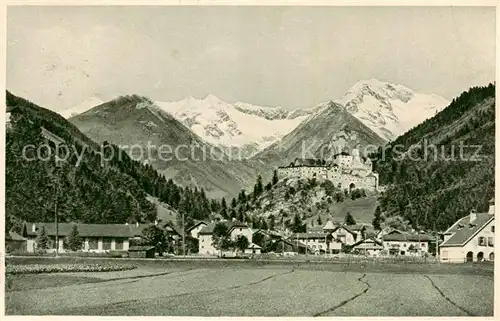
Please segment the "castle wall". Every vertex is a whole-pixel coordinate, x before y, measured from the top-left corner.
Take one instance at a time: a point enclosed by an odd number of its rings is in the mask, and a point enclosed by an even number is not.
[[[304,166],[284,167],[278,168],[277,172],[280,179],[288,177],[315,178],[320,180],[329,179],[337,187],[343,190],[345,189],[350,190],[351,184],[354,184],[354,188],[362,188],[368,190],[378,190],[378,174],[372,172],[372,164],[370,160],[363,161],[357,153],[354,155],[337,155],[333,163],[337,165],[329,167],[325,166]]]

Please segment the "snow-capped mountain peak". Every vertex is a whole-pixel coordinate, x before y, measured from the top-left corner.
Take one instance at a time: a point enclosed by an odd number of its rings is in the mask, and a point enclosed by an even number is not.
[[[234,104],[226,102],[211,93],[203,99],[188,98],[175,102],[155,102],[161,109],[169,113],[192,130],[199,136],[209,143],[225,147],[236,147],[245,151],[243,156],[247,157],[273,143],[295,128],[307,115],[302,115],[289,119],[290,111],[280,107],[263,107],[240,102]]]
[[[346,110],[356,117],[382,137],[388,140],[391,140],[407,131],[414,126],[433,116],[449,104],[447,100],[435,94],[425,94],[417,93],[405,86],[393,84],[372,78],[371,79],[359,81],[350,88],[343,97],[336,101],[346,107]]]

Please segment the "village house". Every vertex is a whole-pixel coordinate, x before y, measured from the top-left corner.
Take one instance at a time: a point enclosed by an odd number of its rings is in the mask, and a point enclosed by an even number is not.
[[[206,226],[209,225],[203,221],[198,221],[200,222],[194,223],[196,224],[187,229],[187,233],[192,236],[191,237],[198,239],[199,237],[198,235],[201,230],[202,229]]]
[[[258,245],[253,243],[252,242],[244,252],[246,254],[261,254],[262,247],[261,247]]]
[[[7,253],[16,252],[26,252],[27,248],[27,239],[17,233],[13,231],[8,231],[10,232],[6,234],[5,239],[6,244],[5,248]]]
[[[363,239],[355,243],[352,248],[352,252],[355,253],[363,254],[371,256],[378,256],[384,250],[383,243],[373,238],[366,238],[368,239]]]
[[[344,225],[340,225],[335,227],[336,228],[331,231],[333,237],[339,242],[345,245],[351,245],[353,244],[360,239],[361,239],[361,236],[350,228],[350,227]]]
[[[343,246],[354,244],[360,238],[356,232],[352,231],[349,227],[340,224],[336,224],[329,220],[324,226],[310,227],[308,228],[306,233],[295,233],[292,238],[307,245],[314,253],[326,252],[335,254],[341,252]]]
[[[252,243],[253,231],[244,223],[235,220],[233,221],[220,221],[226,225],[231,240],[236,240],[238,236],[242,235],[246,237],[249,241],[249,245],[245,252],[246,254],[248,249],[252,253],[257,254],[257,252],[260,252],[260,246]],[[220,222],[212,222],[204,227],[198,232],[199,240],[199,253],[203,255],[215,255],[219,254],[219,252],[214,245],[212,236],[215,226]]]
[[[395,229],[382,236],[382,242],[385,250],[389,250],[388,251],[390,255],[402,255],[411,256],[422,255],[429,252],[429,242],[431,241],[431,237],[425,234],[413,234],[396,230]]]
[[[340,250],[341,244],[335,241],[331,233],[329,232],[312,232],[311,231],[304,233],[296,233],[290,238],[304,244],[311,249],[312,252],[318,254],[322,252],[327,252],[331,250],[335,252]]]
[[[491,199],[489,209],[487,213],[476,213],[473,211],[467,216],[463,217],[454,223],[444,234],[444,242],[439,246],[440,254],[440,262],[456,263],[486,261],[494,261],[494,236],[495,232],[494,217],[495,214],[494,199]]]
[[[113,250],[120,251],[127,251],[129,248],[129,240],[135,235],[130,226],[123,224],[91,224],[69,223],[58,223],[58,250],[62,253],[68,251],[64,246],[65,241],[70,234],[75,224],[82,239],[82,245],[81,250],[87,252],[104,252]],[[55,251],[55,246],[56,227],[55,223],[25,223],[23,229],[23,237],[27,239],[27,252],[35,252],[37,247],[36,243],[37,237],[44,226],[49,239],[48,252]]]

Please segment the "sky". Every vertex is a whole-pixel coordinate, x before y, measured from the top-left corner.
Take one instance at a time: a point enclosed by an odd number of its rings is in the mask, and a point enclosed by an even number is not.
[[[159,101],[175,101],[191,96],[199,99],[211,94],[229,102],[239,101],[266,106],[282,106],[289,109],[308,108],[325,101],[338,99],[359,80],[374,78],[406,86],[418,92],[440,95],[450,100],[472,86],[485,85],[495,80],[495,7],[225,7],[153,7],[149,6],[99,7],[8,7],[7,16],[7,89],[44,107],[58,111],[72,107],[91,97],[107,101],[120,95],[137,94]]]

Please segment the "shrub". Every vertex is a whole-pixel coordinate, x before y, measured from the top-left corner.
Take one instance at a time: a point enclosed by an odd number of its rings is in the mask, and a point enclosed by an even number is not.
[[[50,273],[73,272],[101,272],[118,271],[131,270],[136,268],[136,266],[130,265],[111,265],[89,264],[34,264],[30,265],[6,265],[6,273],[15,275],[18,274],[31,274]]]

